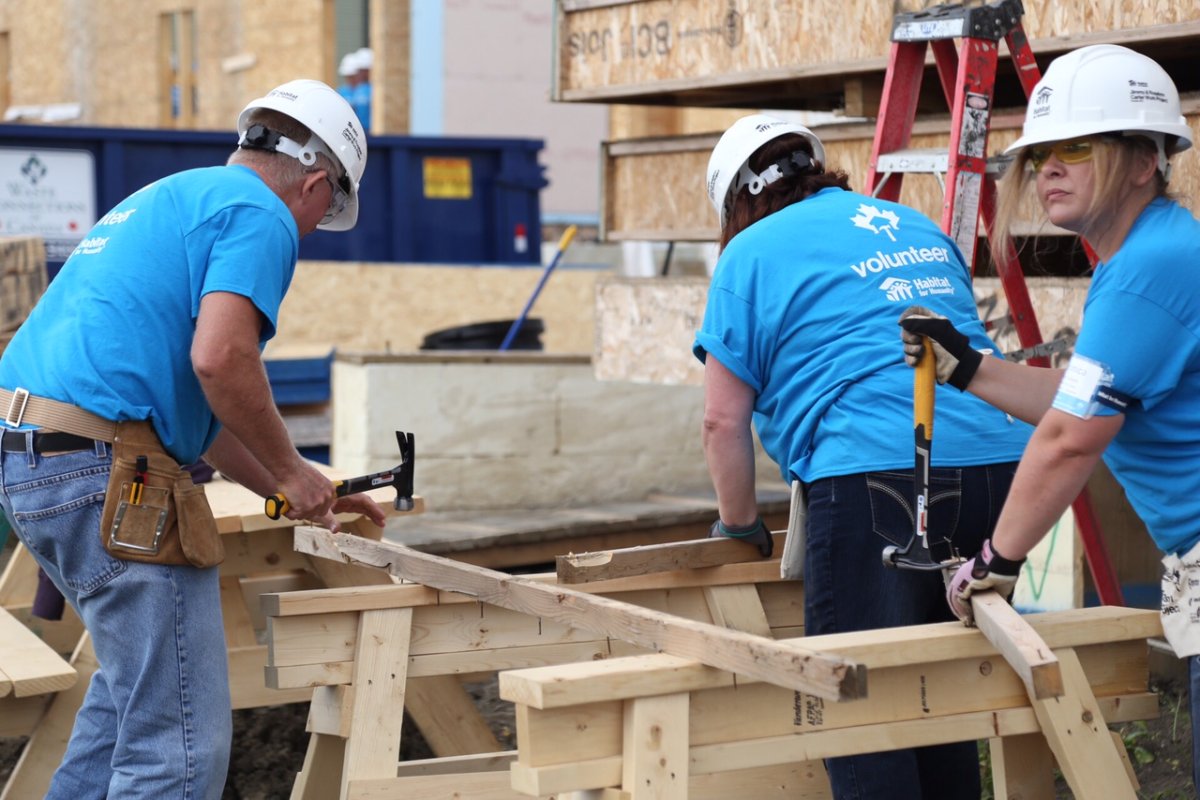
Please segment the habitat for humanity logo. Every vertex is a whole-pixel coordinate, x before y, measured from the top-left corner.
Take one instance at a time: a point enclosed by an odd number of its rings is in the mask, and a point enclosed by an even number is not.
[[[885,292],[888,300],[894,302],[913,299],[912,282],[901,278],[889,277],[879,284],[878,288]]]
[[[892,211],[883,211],[872,205],[860,204],[858,208],[858,214],[850,219],[855,226],[869,230],[875,233],[885,233],[892,242],[896,241],[893,231],[897,230],[899,223],[898,215]]]
[[[888,300],[892,302],[908,301],[914,299],[914,295],[918,297],[926,297],[932,295],[951,295],[955,293],[953,284],[946,278],[942,277],[905,279],[894,277],[888,277],[879,284],[878,288],[885,293]]]

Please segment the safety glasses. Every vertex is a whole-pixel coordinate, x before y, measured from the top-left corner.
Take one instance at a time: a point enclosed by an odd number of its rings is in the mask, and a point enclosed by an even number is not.
[[[1093,137],[1083,137],[1051,143],[1035,145],[1027,147],[1028,161],[1034,172],[1039,172],[1052,155],[1064,164],[1073,165],[1089,161],[1093,156]]]
[[[320,224],[327,224],[344,210],[349,200],[350,185],[348,176],[342,175],[336,181],[331,178],[329,170],[305,170],[309,173],[324,171],[324,176],[331,189],[330,203]]]

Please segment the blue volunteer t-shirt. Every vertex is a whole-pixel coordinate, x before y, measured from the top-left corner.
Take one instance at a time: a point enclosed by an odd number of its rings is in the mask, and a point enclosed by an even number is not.
[[[692,349],[700,360],[710,354],[757,393],[753,422],[766,452],[779,464],[786,482],[794,476],[806,482],[833,476],[913,467],[913,370],[904,364],[898,319],[908,305],[920,304],[948,317],[980,349],[994,347],[978,318],[967,269],[955,244],[927,218],[908,207],[829,187],[759,221],[738,234],[723,251],[712,280],[705,315]],[[1032,429],[968,394],[949,389],[936,392],[932,462],[938,466],[964,466],[1018,460]]]
[[[1179,204],[1160,197],[1151,203],[1136,220],[1120,249],[1111,259],[1098,265],[1084,305],[1084,322],[1074,348],[1077,358],[1088,359],[1099,384],[1105,384],[1139,401],[1125,410],[1125,422],[1103,457],[1161,551],[1182,554],[1200,540],[1200,223]],[[1061,390],[1053,407],[1078,415],[1080,406]],[[1098,415],[1112,415],[1120,412],[1102,405],[1092,410]]]
[[[151,419],[166,449],[183,464],[195,462],[211,443],[219,428],[192,368],[190,353],[201,297],[216,290],[249,297],[264,317],[260,347],[274,335],[279,307],[293,275],[300,242],[295,220],[285,204],[252,170],[238,165],[184,171],[151,184],[122,201],[99,221],[73,253],[0,358],[0,385],[71,403],[112,421]]]

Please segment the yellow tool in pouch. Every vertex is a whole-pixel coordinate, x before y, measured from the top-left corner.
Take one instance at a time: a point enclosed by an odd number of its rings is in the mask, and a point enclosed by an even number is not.
[[[99,533],[106,551],[115,558],[140,562],[210,567],[220,563],[224,557],[223,545],[202,486],[194,486],[190,476],[162,447],[149,422],[119,423],[112,450],[113,459]]]

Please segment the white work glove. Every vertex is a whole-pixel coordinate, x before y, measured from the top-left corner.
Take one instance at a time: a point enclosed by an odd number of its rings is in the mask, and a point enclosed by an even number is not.
[[[912,367],[916,366],[924,350],[922,337],[928,337],[933,345],[936,361],[936,378],[939,385],[948,383],[964,392],[982,362],[982,355],[971,346],[968,338],[957,330],[947,318],[921,306],[911,306],[902,313],[899,323],[901,327],[906,363]]]
[[[969,597],[975,592],[993,590],[1006,599],[1010,599],[1025,559],[1015,560],[1005,559],[994,550],[990,538],[983,542],[980,553],[960,566],[947,586],[947,601],[955,616],[969,626],[974,625],[973,612]]]

